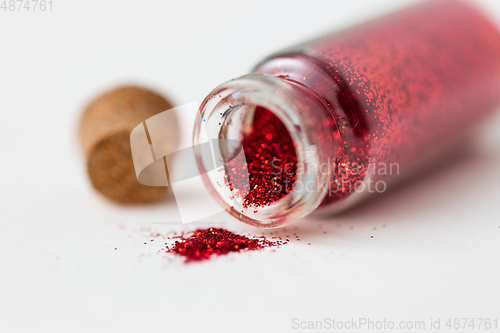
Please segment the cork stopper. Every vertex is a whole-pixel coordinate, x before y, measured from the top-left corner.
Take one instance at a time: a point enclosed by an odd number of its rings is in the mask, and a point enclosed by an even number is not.
[[[153,202],[165,196],[168,187],[162,186],[150,186],[142,185],[137,179],[131,150],[130,135],[133,129],[149,118],[172,108],[171,104],[163,97],[149,90],[137,87],[128,86],[115,89],[98,97],[90,103],[84,111],[80,120],[79,133],[80,143],[85,156],[87,173],[94,188],[108,198],[116,202],[125,204]],[[167,137],[166,144],[169,151],[173,151],[178,143],[179,137],[177,119],[174,118],[163,137]]]

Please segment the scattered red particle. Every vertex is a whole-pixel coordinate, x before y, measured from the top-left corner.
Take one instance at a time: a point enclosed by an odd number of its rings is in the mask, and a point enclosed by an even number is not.
[[[263,207],[277,201],[292,191],[296,179],[297,159],[295,149],[291,136],[282,122],[271,111],[258,106],[255,111],[253,124],[249,134],[243,138],[242,145],[245,155],[246,162],[241,158],[233,158],[226,166],[225,182],[243,199],[243,207]],[[244,175],[248,174],[248,180]]]
[[[173,245],[171,249],[167,248],[168,252],[185,257],[185,263],[209,259],[213,255],[224,255],[233,252],[256,250],[286,244],[281,241],[269,241],[264,236],[251,238],[233,233],[224,229],[219,228],[197,229],[192,235],[187,238],[183,237]]]
[[[117,248],[114,249],[117,250]]]

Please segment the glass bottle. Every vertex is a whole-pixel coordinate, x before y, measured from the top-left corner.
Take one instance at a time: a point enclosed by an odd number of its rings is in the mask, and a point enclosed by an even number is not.
[[[195,125],[194,136],[195,147],[205,140],[218,140],[219,144],[212,147],[216,156],[222,157],[223,164],[217,172],[203,172],[204,183],[216,200],[241,221],[255,226],[272,228],[286,225],[309,214],[331,215],[357,202],[366,196],[383,191],[394,181],[436,161],[452,146],[456,146],[470,131],[472,127],[500,105],[500,35],[496,27],[477,9],[465,2],[444,0],[424,3],[381,18],[286,49],[267,58],[256,66],[251,74],[234,79],[215,88],[202,103]],[[275,131],[282,126],[287,132],[272,140],[293,141],[294,153],[289,178],[293,180],[291,185],[276,196],[258,190],[263,187],[270,191],[276,190],[286,171],[282,168],[266,169],[268,163],[277,163],[275,157],[266,156],[264,161],[254,160],[261,140],[265,147],[267,138],[258,131]],[[248,170],[248,175],[241,174],[242,179],[254,179],[244,188],[236,188],[234,181],[240,175],[234,170]],[[200,171],[207,170],[207,160],[200,154],[196,154]],[[220,143],[225,140],[243,143],[243,147]],[[243,148],[247,161],[234,158]],[[256,161],[258,165],[258,174],[248,168]]]

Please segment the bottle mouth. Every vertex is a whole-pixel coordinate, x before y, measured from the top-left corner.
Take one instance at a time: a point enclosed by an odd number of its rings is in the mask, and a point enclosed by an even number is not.
[[[318,125],[311,113],[328,117],[321,103],[301,87],[274,76],[263,74],[251,74],[227,82],[215,88],[202,103],[196,120],[194,134],[194,149],[198,166],[204,182],[210,193],[223,208],[241,221],[256,227],[271,228],[284,226],[310,213],[319,205],[326,194],[334,167],[324,150],[329,144],[333,147],[331,128],[327,129]],[[202,154],[197,147],[207,141],[211,144],[212,155]]]

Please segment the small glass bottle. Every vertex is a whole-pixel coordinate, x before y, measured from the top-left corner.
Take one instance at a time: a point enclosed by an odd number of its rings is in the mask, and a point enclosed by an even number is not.
[[[215,146],[216,155],[224,157],[224,165],[216,172],[204,172],[203,179],[213,197],[232,214],[243,222],[259,227],[277,227],[286,225],[309,214],[329,215],[344,209],[371,193],[383,192],[392,181],[436,160],[450,147],[460,142],[473,126],[500,105],[500,35],[496,27],[478,10],[465,2],[444,0],[424,3],[343,31],[330,34],[270,56],[255,67],[253,73],[227,82],[215,88],[202,103],[195,125],[194,136],[195,147],[205,140],[237,140],[244,147]],[[200,153],[196,155],[200,171],[207,171],[207,162]],[[244,188],[238,184],[239,174],[248,184]],[[243,148],[246,159],[234,158]],[[289,181],[283,189],[283,176]],[[294,150],[284,155],[291,144]],[[276,158],[287,158],[286,164]],[[279,167],[269,167],[270,163]]]

